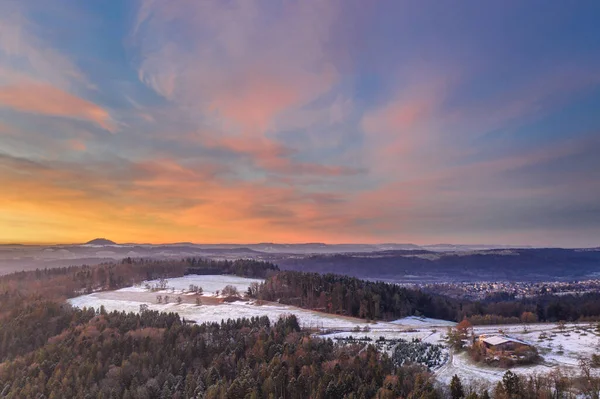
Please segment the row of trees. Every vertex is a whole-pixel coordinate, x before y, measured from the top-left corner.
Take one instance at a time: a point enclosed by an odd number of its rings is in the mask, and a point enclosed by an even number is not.
[[[372,282],[351,277],[338,275],[284,271],[272,276],[257,288],[256,293],[252,293],[256,298],[271,301],[278,300],[282,303],[333,313],[369,319],[392,319],[418,314],[449,320],[456,319],[460,308],[460,303],[456,300],[425,293],[419,290],[404,288],[398,285],[381,282]]]
[[[420,315],[448,320],[460,321],[467,318],[474,324],[532,323],[540,321],[553,321],[600,320],[600,293],[558,296],[546,295],[534,298],[520,299],[490,299],[483,301],[462,300],[438,295],[389,283],[368,281],[340,275],[283,271],[272,276],[259,286],[251,287],[249,294],[256,298],[272,301],[278,300],[282,303],[318,310],[329,313],[341,314],[368,319],[381,319],[388,320],[413,315]]]
[[[214,260],[199,258],[186,258],[185,261],[188,265],[187,273],[192,274],[232,274],[240,276],[255,278],[266,278],[278,272],[280,268],[273,263],[248,259],[240,259],[232,261],[226,260]]]
[[[600,379],[591,372],[588,364],[581,362],[581,374],[577,376],[570,376],[563,373],[558,369],[546,374],[534,374],[527,376],[521,376],[509,370],[503,376],[502,380],[498,382],[492,391],[492,395],[486,390],[479,390],[464,386],[458,374],[452,377],[447,396],[453,399],[488,399],[492,397],[496,399],[572,399],[581,398],[598,399],[600,395]]]

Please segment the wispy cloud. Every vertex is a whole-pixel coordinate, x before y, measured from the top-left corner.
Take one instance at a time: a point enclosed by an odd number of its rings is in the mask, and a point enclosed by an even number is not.
[[[193,113],[203,121],[217,127],[219,135],[206,138],[206,145],[221,147],[253,157],[255,165],[270,172],[343,174],[345,167],[318,165],[290,160],[291,152],[272,135],[276,119],[284,113],[301,108],[329,92],[339,79],[338,73],[328,55],[325,43],[338,6],[338,2],[287,2],[266,10],[260,1],[235,1],[230,3],[212,2],[191,2],[177,5],[158,2],[143,2],[132,34],[135,51],[139,52],[139,75],[141,80],[171,102]],[[170,35],[176,29],[179,40]],[[283,128],[281,119],[276,127]]]
[[[107,130],[113,132],[115,131],[115,126],[108,112],[97,105],[68,93],[48,84],[24,83],[14,85],[0,86],[0,106],[8,107],[21,112],[26,112],[44,115],[72,118],[90,121]]]
[[[8,1],[0,4],[0,107],[8,108],[19,112],[89,121],[106,130],[115,132],[116,124],[106,109],[83,97],[83,93],[97,91],[96,87],[71,57],[55,47],[44,35],[44,27],[34,21],[31,15],[34,10],[25,3]]]
[[[49,43],[44,41],[40,28],[27,16],[26,11],[32,12],[24,3],[8,1],[0,4],[0,60],[5,71],[11,71],[14,75],[33,77],[37,80],[41,80],[58,86],[67,88],[73,84],[80,84],[88,88],[95,87],[88,80],[83,72],[68,57],[53,48]]]

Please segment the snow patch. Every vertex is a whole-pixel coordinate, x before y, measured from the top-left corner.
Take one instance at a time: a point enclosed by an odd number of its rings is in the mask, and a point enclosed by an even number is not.
[[[457,323],[450,321],[440,319],[436,319],[416,316],[409,316],[404,318],[393,321],[390,323],[404,326],[425,327],[440,327],[442,326],[447,327],[451,327],[456,325]]]

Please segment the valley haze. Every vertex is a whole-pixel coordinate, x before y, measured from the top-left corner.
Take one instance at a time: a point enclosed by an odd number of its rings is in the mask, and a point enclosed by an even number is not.
[[[295,244],[262,243],[252,244],[199,244],[187,243],[155,244],[119,243],[99,237],[84,244],[46,245],[0,245],[0,273],[5,274],[16,271],[87,264],[91,265],[128,258],[163,259],[174,259],[196,257],[219,260],[226,259],[233,260],[242,258],[268,261],[278,264],[282,270],[293,270],[310,272],[344,274],[362,278],[394,282],[419,284],[444,282],[513,281],[562,281],[583,280],[600,278],[600,248],[543,248],[485,245],[460,245],[450,244],[424,245],[387,243],[383,244],[331,244],[317,243]]]

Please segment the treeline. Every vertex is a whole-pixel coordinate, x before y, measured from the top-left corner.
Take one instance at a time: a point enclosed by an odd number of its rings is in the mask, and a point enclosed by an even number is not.
[[[519,299],[500,297],[489,298],[483,301],[460,300],[389,283],[368,281],[341,275],[283,271],[267,279],[253,295],[260,299],[279,302],[320,311],[368,319],[391,320],[413,315],[457,321],[467,318],[474,324],[492,324],[570,321],[589,321],[600,320],[600,293],[589,293],[578,295],[546,295],[533,298]]]
[[[86,265],[34,270],[13,273],[8,275],[0,276],[0,320],[2,316],[2,308],[10,309],[16,303],[21,303],[23,299],[29,296],[40,297],[42,292],[45,299],[58,300],[96,291],[111,290],[133,285],[149,280],[180,277],[186,274],[191,274],[195,271],[213,270],[219,274],[233,274],[244,277],[265,277],[280,270],[272,263],[254,260],[218,261],[193,258],[174,260],[159,260],[126,258],[119,262],[104,263],[99,265],[91,266]]]
[[[583,294],[555,295],[547,294],[529,298],[496,299],[490,298],[480,302],[474,302],[464,308],[468,311],[466,315],[473,324],[503,324],[572,321],[600,321],[600,293],[585,293]]]
[[[253,278],[266,278],[279,271],[279,267],[273,263],[248,259],[241,259],[232,261],[224,260],[214,260],[199,258],[187,258],[186,261],[189,265],[186,274],[231,274]]]
[[[461,302],[457,300],[422,292],[418,290],[405,288],[398,285],[382,282],[372,282],[342,275],[309,273],[289,271],[283,271],[271,277],[259,286],[256,298],[271,301],[278,301],[282,303],[338,314],[368,319],[380,319],[389,320],[417,314],[441,319],[454,320],[460,317]]]
[[[382,355],[372,346],[337,346],[332,341],[313,338],[301,332],[295,315],[284,318],[272,325],[266,317],[190,326],[176,315],[148,311],[141,314],[110,313],[82,310],[72,313],[72,325],[35,351],[2,364],[0,368],[0,396],[7,398],[121,398],[128,399],[207,398],[291,398],[390,398],[403,397],[431,399],[444,397],[434,387],[429,373],[419,366],[396,368],[387,355]]]
[[[452,377],[448,391],[445,396],[454,399],[497,399],[576,399],[583,398],[595,399],[600,397],[600,380],[591,369],[589,363],[584,362],[580,364],[580,372],[576,375],[563,374],[560,369],[556,369],[546,374],[531,374],[527,376],[518,375],[509,370],[505,372],[501,380],[494,386],[491,397],[488,390],[475,389],[471,386],[464,386],[457,374]]]
[[[134,259],[129,258],[119,262],[113,262],[92,266],[87,265],[45,269],[19,272],[0,277],[0,293],[8,291],[17,291],[17,298],[29,295],[39,296],[43,293],[44,299],[53,299],[66,298],[95,291],[116,289],[140,283],[145,280],[183,276],[188,267],[185,261]]]

